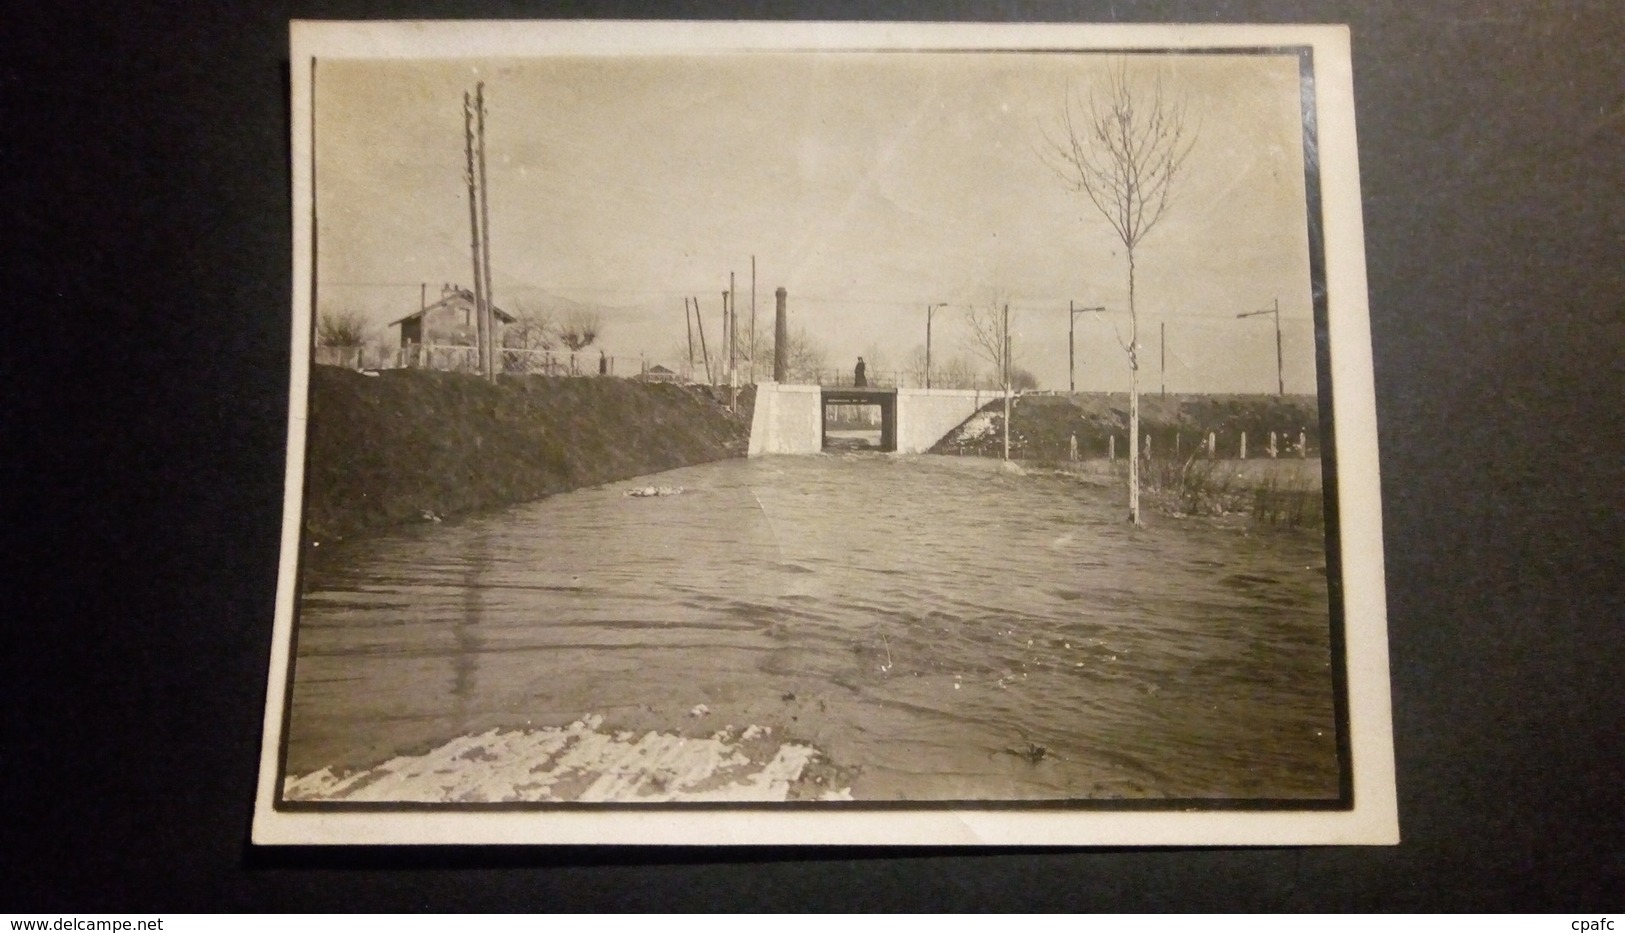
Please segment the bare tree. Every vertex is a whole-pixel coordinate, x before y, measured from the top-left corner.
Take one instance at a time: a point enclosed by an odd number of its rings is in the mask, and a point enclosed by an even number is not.
[[[1063,139],[1048,139],[1048,160],[1067,187],[1086,196],[1108,222],[1126,250],[1131,328],[1126,350],[1131,370],[1129,450],[1130,522],[1140,523],[1138,451],[1139,404],[1138,391],[1138,336],[1135,283],[1135,250],[1168,212],[1174,184],[1195,141],[1194,133],[1187,134],[1184,103],[1166,99],[1160,77],[1153,79],[1147,89],[1129,78],[1127,59],[1117,59],[1109,69],[1101,100],[1091,91],[1087,114],[1075,119],[1073,100],[1069,89],[1062,115]]]
[[[546,372],[549,368],[548,353],[557,347],[557,337],[550,316],[544,311],[531,310],[516,302],[514,320],[502,328],[502,347],[504,351],[524,351],[520,352],[503,352],[503,370],[509,372]],[[542,356],[538,360],[538,350]]]
[[[945,360],[933,360],[931,372],[933,387],[941,389],[977,389],[978,379],[975,364],[963,354],[957,354]],[[904,371],[915,387],[924,385],[926,370],[926,356],[924,345],[917,345],[908,356]]]
[[[921,386],[925,385],[927,357],[924,345],[920,344],[913,347],[906,356],[903,366],[902,372],[911,386]]]
[[[748,373],[754,371],[758,378],[766,378],[771,376],[774,351],[773,346],[773,327],[770,319],[765,327],[750,328],[748,312],[742,321],[737,349],[739,366]]]
[[[366,329],[364,321],[358,313],[350,310],[323,312],[318,319],[316,336],[319,345],[331,347],[360,347],[365,343]]]
[[[997,383],[1003,387],[1004,401],[1003,444],[1003,459],[1009,461],[1011,412],[1013,407],[1011,379],[1013,364],[1009,325],[1010,315],[1008,302],[996,290],[988,307],[980,309],[974,305],[967,309],[967,322],[969,326],[967,345],[975,354],[992,363],[992,372]]]
[[[1005,360],[1004,301],[1002,295],[996,292],[986,306],[968,306],[966,313],[967,332],[964,345],[978,361],[989,363],[995,383],[1003,384]]]
[[[978,388],[978,380],[974,364],[963,355],[956,355],[940,365],[933,363],[933,384],[942,388],[971,389]]]
[[[789,379],[793,382],[814,383],[818,381],[820,371],[827,368],[827,351],[811,337],[804,328],[796,327],[789,335],[786,358]]]
[[[567,313],[557,328],[558,340],[573,353],[591,345],[601,334],[603,329],[601,315],[597,310],[577,309]]]

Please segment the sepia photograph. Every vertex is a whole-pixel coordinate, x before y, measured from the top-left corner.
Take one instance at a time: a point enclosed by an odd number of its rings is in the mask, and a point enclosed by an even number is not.
[[[282,843],[1392,844],[1397,843],[1374,410],[1347,30],[1333,26],[1056,26],[453,22],[292,24],[294,335],[282,562],[253,838]]]

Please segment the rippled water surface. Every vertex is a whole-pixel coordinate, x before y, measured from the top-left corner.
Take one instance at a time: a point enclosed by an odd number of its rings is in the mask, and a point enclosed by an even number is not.
[[[1324,551],[1318,532],[1256,531],[1237,521],[1150,517],[1142,529],[1123,523],[1122,492],[1066,477],[1006,474],[987,461],[838,454],[720,462],[558,496],[499,512],[316,549],[304,570],[288,759],[289,772],[370,765],[488,727],[557,726],[596,712],[614,729],[708,729],[755,724],[815,745],[847,772],[857,799],[1194,797],[1335,798],[1338,784]],[[681,496],[630,499],[623,493],[643,483],[683,486]]]

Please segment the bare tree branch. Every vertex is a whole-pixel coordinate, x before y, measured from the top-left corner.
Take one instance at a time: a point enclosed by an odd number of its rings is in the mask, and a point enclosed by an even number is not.
[[[503,348],[548,351],[554,349],[556,336],[551,318],[545,311],[528,309],[523,303],[516,301],[514,305],[515,320],[503,327],[502,342]]]
[[[1002,300],[1000,295],[996,294],[987,306],[972,305],[966,309],[966,320],[968,331],[965,341],[966,349],[980,361],[984,361],[990,365],[995,379],[999,379],[1003,368],[1004,340],[1001,313]]]
[[[572,352],[581,350],[591,345],[601,334],[603,327],[600,313],[595,310],[583,310],[579,309],[568,312],[558,327],[557,333],[559,341]]]
[[[789,338],[786,349],[787,374],[793,382],[816,383],[819,379],[820,371],[827,368],[827,351],[803,327],[797,327],[788,334]]]
[[[1150,79],[1148,89],[1130,77],[1127,58],[1117,58],[1108,69],[1101,98],[1091,86],[1087,114],[1077,114],[1070,85],[1063,98],[1060,140],[1045,133],[1045,160],[1069,190],[1085,195],[1112,228],[1126,249],[1130,333],[1126,342],[1113,324],[1113,329],[1130,363],[1129,487],[1130,521],[1140,523],[1138,465],[1139,408],[1138,389],[1139,354],[1135,280],[1135,250],[1168,213],[1174,186],[1194,145],[1196,135],[1187,132],[1185,104],[1167,99],[1160,76]]]
[[[360,314],[352,310],[324,311],[320,316],[317,324],[316,333],[318,345],[334,347],[358,347],[364,345],[366,334],[366,325]]]

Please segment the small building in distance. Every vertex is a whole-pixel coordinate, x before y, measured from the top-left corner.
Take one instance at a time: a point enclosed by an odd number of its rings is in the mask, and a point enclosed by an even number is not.
[[[645,381],[662,382],[680,382],[681,378],[678,373],[660,364],[656,364],[647,368],[644,372],[640,374],[639,378]]]
[[[431,304],[426,301],[427,289],[423,306],[419,310],[393,322],[388,326],[400,326],[399,346],[404,349],[416,344],[425,345],[471,346],[475,343],[477,328],[474,297],[471,291],[454,284],[443,284],[440,299]],[[516,318],[494,305],[491,311],[499,326],[513,323]],[[500,337],[495,343],[501,345]]]

